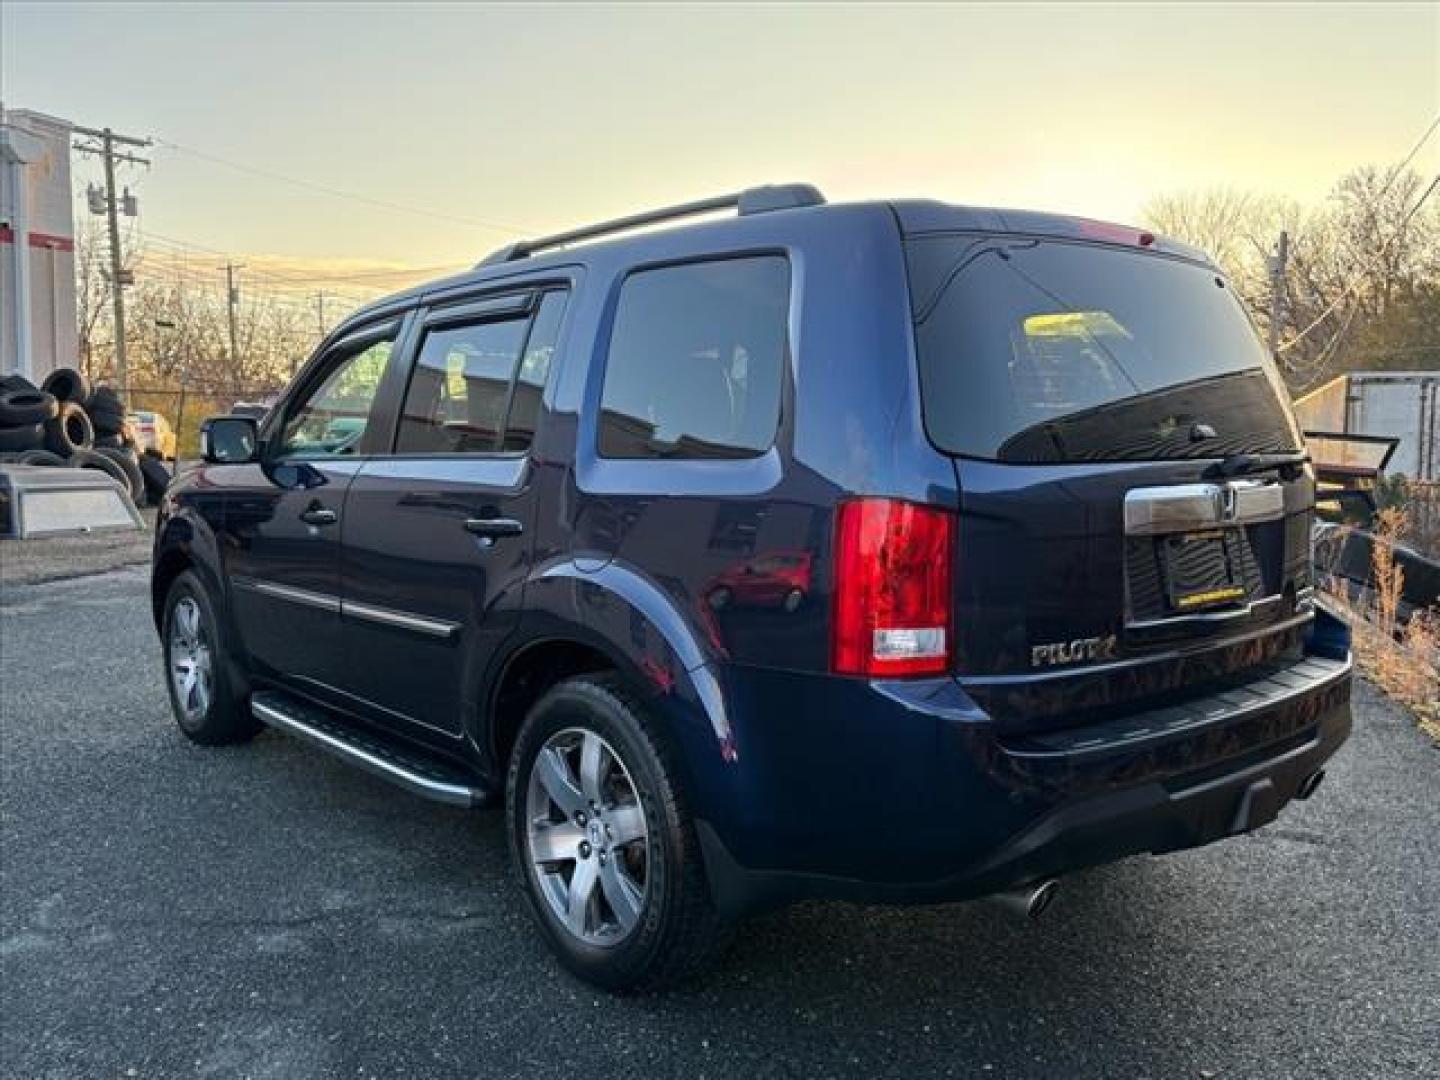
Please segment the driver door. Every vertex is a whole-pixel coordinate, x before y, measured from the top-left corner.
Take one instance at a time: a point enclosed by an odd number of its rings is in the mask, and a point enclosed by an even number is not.
[[[399,318],[362,329],[332,344],[307,373],[263,433],[259,463],[237,467],[237,475],[225,478],[236,485],[226,493],[227,568],[236,623],[255,675],[312,696],[331,697],[340,658],[340,619],[338,547],[345,494],[354,476],[384,434],[376,415],[402,323]]]

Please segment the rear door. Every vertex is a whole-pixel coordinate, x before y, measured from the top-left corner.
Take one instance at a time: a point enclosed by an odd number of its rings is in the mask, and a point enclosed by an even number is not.
[[[532,546],[534,498],[529,450],[568,294],[566,287],[541,284],[421,312],[407,352],[413,357],[391,450],[364,463],[348,493],[342,537],[343,684],[358,706],[383,724],[459,737],[485,665],[516,623]]]
[[[962,495],[957,583],[957,655],[960,672],[975,689],[1026,690],[990,703],[997,711],[1064,722],[1083,719],[1090,709],[1179,687],[1255,662],[1287,645],[1308,593],[1312,480],[1298,462],[1300,442],[1278,378],[1226,281],[1202,262],[1115,245],[1028,237],[949,234],[908,240],[925,421],[932,442],[953,456]]]

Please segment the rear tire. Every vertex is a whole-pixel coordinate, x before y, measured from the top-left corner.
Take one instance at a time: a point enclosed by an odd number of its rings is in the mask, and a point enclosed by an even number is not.
[[[698,842],[670,749],[639,698],[615,675],[573,678],[554,687],[532,708],[516,740],[507,781],[507,817],[513,858],[537,924],[562,964],[581,979],[611,991],[651,989],[686,978],[713,956],[723,939],[725,926],[711,900]],[[599,766],[587,772],[582,763],[592,751]]]
[[[161,634],[167,687],[173,714],[182,733],[194,743],[211,746],[244,743],[253,738],[264,726],[250,711],[248,697],[235,676],[234,661],[214,604],[199,577],[193,571],[183,571],[172,584],[164,602]]]

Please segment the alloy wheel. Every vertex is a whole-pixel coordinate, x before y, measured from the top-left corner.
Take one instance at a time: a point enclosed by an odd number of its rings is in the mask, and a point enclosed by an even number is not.
[[[196,600],[191,596],[182,596],[173,608],[168,646],[171,675],[176,700],[185,720],[193,723],[206,715],[213,697],[213,655],[203,614]]]
[[[648,826],[630,773],[611,745],[597,733],[583,728],[567,728],[550,737],[538,752],[530,770],[526,801],[526,851],[534,878],[554,917],[569,933],[589,945],[609,946],[623,941],[638,926],[646,903],[649,874]]]

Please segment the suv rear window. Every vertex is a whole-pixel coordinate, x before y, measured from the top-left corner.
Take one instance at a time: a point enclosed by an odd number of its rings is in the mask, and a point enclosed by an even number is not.
[[[907,248],[926,427],[935,444],[949,453],[1015,462],[1052,462],[1183,458],[1296,450],[1299,441],[1272,365],[1238,301],[1212,268],[1180,259],[1092,244],[1017,238],[944,235],[909,239]]]
[[[611,458],[741,458],[762,455],[773,443],[778,426],[785,355],[789,283],[788,261],[781,256],[758,256],[701,262],[644,270],[631,274],[622,285],[605,370],[599,431],[599,454]]]

